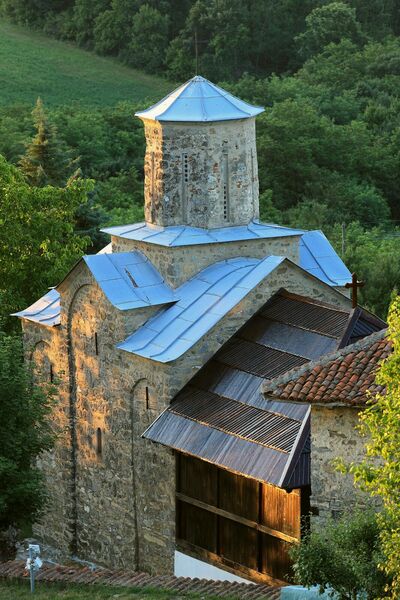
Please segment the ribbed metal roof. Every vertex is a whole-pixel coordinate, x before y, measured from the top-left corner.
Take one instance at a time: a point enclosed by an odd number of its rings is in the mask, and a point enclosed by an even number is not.
[[[21,311],[11,314],[14,316],[20,317],[39,324],[49,326],[55,326],[60,324],[60,295],[58,291],[54,289],[52,289],[32,305]]]
[[[331,286],[342,286],[351,281],[351,273],[337,254],[324,234],[320,231],[311,231],[303,234],[300,241],[300,266],[310,273]]]
[[[203,229],[182,225],[178,226],[162,227],[149,225],[144,222],[125,226],[118,226],[102,229],[106,233],[124,239],[142,241],[147,243],[170,247],[180,247],[196,245],[243,241],[255,239],[270,239],[282,237],[300,236],[299,249],[299,265],[305,270],[331,286],[342,286],[352,278],[350,272],[322,232],[318,231],[305,232],[304,230],[285,227],[274,224],[265,224],[255,220],[247,225],[209,229]]]
[[[149,260],[138,251],[110,254],[100,254],[84,256],[83,259],[106,296],[111,303],[120,310],[126,310],[150,306],[172,303],[177,299],[173,291],[164,281],[160,274]]]
[[[145,324],[117,347],[121,349],[163,363],[177,359],[187,351],[267,276],[286,259],[282,257],[271,256],[264,259],[235,258],[216,263],[206,268],[175,290],[175,296],[178,300],[174,306],[163,309],[150,319]]]
[[[210,244],[256,239],[264,239],[304,235],[304,230],[290,228],[272,224],[264,224],[254,220],[247,225],[226,227],[211,229],[205,229],[182,225],[165,227],[150,225],[144,222],[122,226],[116,226],[102,229],[102,232],[124,239],[142,241],[152,244],[171,247]]]
[[[195,76],[179,87],[157,103],[146,110],[135,113],[139,118],[161,121],[178,122],[210,122],[243,119],[254,117],[264,111],[263,107],[253,106],[243,101],[201,76]]]

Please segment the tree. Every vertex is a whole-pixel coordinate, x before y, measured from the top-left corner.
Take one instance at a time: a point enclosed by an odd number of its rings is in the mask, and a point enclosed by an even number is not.
[[[147,4],[143,4],[140,9],[134,16],[132,20],[131,37],[128,49],[129,51],[128,60],[131,65],[152,73],[160,71],[164,65],[165,55],[168,43],[168,32],[169,18]]]
[[[36,186],[53,185],[59,186],[64,185],[68,179],[77,169],[77,160],[73,161],[67,148],[65,143],[58,138],[56,126],[49,122],[46,116],[42,100],[38,98],[35,107],[32,112],[36,134],[27,146],[25,154],[19,161],[19,167],[24,174],[29,184]]]
[[[359,465],[354,463],[349,467],[355,478],[355,482],[372,495],[381,498],[384,510],[378,516],[382,548],[385,557],[380,566],[387,575],[394,579],[390,588],[392,600],[399,599],[400,593],[400,420],[400,296],[395,296],[390,307],[388,320],[389,326],[388,337],[392,344],[392,353],[382,364],[376,376],[376,382],[386,390],[371,400],[370,405],[361,415],[361,432],[368,437],[365,461]]]
[[[7,532],[11,528],[19,528],[23,525],[31,524],[38,516],[43,507],[46,496],[42,474],[35,464],[35,460],[42,451],[50,449],[55,438],[48,418],[53,407],[56,391],[54,385],[38,385],[33,382],[32,374],[28,367],[24,365],[22,343],[20,337],[10,336],[0,333],[0,515],[0,533],[4,543],[0,547],[0,554],[7,556],[7,551],[13,548],[6,548]]]
[[[293,568],[296,582],[307,587],[318,586],[320,593],[327,592],[336,592],[338,600],[356,600],[361,597],[371,600],[382,597],[389,579],[380,570],[379,565],[383,558],[382,550],[380,546],[379,527],[375,514],[368,511],[345,514],[338,520],[327,520],[320,529],[314,529],[303,537],[301,543],[291,551],[294,562]]]
[[[302,57],[306,59],[318,54],[326,46],[331,43],[338,43],[345,38],[357,44],[360,43],[366,39],[362,32],[360,23],[356,20],[356,10],[343,2],[332,2],[316,8],[306,17],[306,27],[305,31],[297,36],[296,40],[299,46],[299,51]]]
[[[45,293],[49,286],[56,284],[83,253],[90,240],[86,237],[79,237],[74,231],[74,221],[77,208],[86,201],[88,192],[93,188],[92,181],[77,179],[65,188],[45,187],[30,187],[16,168],[10,165],[0,155],[0,297],[1,315],[7,319],[8,326],[13,326],[7,317],[10,313],[25,307]]]

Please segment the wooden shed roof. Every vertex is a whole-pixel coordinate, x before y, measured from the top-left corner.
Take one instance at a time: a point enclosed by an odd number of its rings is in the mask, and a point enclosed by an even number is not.
[[[308,486],[310,477],[309,406],[266,399],[261,391],[265,380],[273,380],[296,367],[300,368],[339,348],[341,344],[359,334],[362,329],[370,333],[384,327],[385,323],[358,309],[356,319],[354,310],[337,308],[308,298],[293,295],[281,290],[230,339],[178,394],[171,404],[142,435],[146,438],[240,474],[284,488]]]

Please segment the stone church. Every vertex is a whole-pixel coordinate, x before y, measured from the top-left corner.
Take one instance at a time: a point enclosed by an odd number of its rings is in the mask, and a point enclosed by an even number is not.
[[[255,120],[264,109],[247,104],[198,75],[152,107],[136,114],[143,122],[147,145],[145,159],[145,222],[109,228],[111,243],[98,254],[84,256],[55,288],[20,314],[27,357],[35,363],[38,377],[59,383],[59,401],[53,417],[58,436],[55,449],[40,458],[51,499],[34,534],[61,553],[108,566],[162,573],[199,574],[208,566],[214,575],[277,583],[285,581],[290,567],[288,548],[300,538],[303,518],[317,518],[357,501],[349,480],[334,487],[334,498],[326,485],[327,465],[321,445],[336,444],[335,439],[320,441],[327,430],[341,436],[343,448],[358,453],[350,428],[356,421],[354,408],[344,408],[339,416],[327,413],[315,423],[320,451],[314,462],[312,403],[304,397],[291,400],[277,392],[286,374],[311,368],[323,357],[332,355],[372,334],[379,337],[386,324],[352,303],[345,285],[352,277],[323,234],[260,222]]]

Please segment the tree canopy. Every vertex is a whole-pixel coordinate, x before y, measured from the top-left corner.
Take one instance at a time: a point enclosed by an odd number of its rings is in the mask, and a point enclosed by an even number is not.
[[[74,219],[77,208],[85,202],[88,193],[93,187],[90,181],[78,179],[66,187],[58,188],[50,186],[40,187],[30,186],[24,179],[22,173],[0,156],[0,282],[1,316],[8,324],[8,314],[25,307],[45,293],[49,286],[55,285],[82,254],[89,242],[88,238],[78,236],[74,231]]]
[[[31,524],[37,517],[43,507],[46,496],[43,484],[43,475],[36,465],[36,459],[41,452],[51,448],[55,434],[51,427],[49,417],[55,401],[56,389],[53,385],[39,385],[34,383],[29,367],[24,365],[23,358],[22,341],[19,337],[0,334],[0,516],[0,532],[4,532],[8,528]]]
[[[380,566],[394,580],[390,589],[393,600],[399,598],[400,592],[400,468],[399,460],[400,446],[400,296],[396,296],[392,302],[389,313],[389,337],[394,351],[382,364],[376,378],[377,383],[384,387],[385,392],[371,399],[371,405],[361,414],[361,432],[368,437],[366,444],[366,458],[362,464],[351,464],[350,471],[355,475],[355,482],[372,494],[381,498],[384,510],[378,514],[382,547],[385,557]]]

